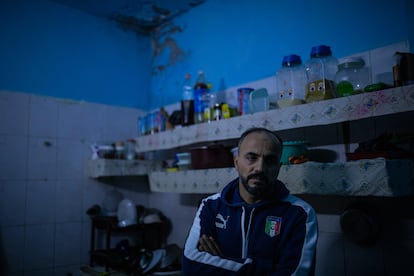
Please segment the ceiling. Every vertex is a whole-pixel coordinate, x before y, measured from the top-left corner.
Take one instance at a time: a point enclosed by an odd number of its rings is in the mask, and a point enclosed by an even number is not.
[[[156,28],[170,21],[175,17],[205,2],[207,0],[51,0],[53,1],[70,7],[75,8],[93,15],[110,19],[115,21],[125,28],[128,29],[145,34],[149,34]]]

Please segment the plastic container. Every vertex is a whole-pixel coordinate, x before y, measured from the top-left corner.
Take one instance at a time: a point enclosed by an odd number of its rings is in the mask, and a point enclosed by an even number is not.
[[[370,84],[370,78],[369,71],[367,67],[365,67],[365,63],[363,59],[359,57],[351,57],[353,58],[348,58],[338,65],[338,69],[335,80],[336,84],[336,89],[338,97],[348,96],[364,92],[365,87]]]
[[[289,162],[289,158],[292,157],[296,157],[307,154],[307,144],[309,144],[305,141],[287,141],[283,142],[283,149],[281,159],[281,163],[285,165],[290,163]]]
[[[307,82],[306,70],[303,64],[300,56],[293,54],[284,57],[282,61],[282,66],[276,73],[276,88],[277,86],[276,101],[279,107],[300,104],[305,103],[305,90]]]
[[[269,100],[268,93],[266,88],[261,88],[259,89],[253,90],[253,91],[249,93],[249,113],[252,113],[266,111],[269,109]]]
[[[238,102],[239,115],[244,115],[249,113],[250,112],[249,109],[250,93],[255,89],[251,88],[240,88],[239,87],[237,96]]]
[[[214,119],[214,114],[213,116],[214,109],[216,102],[216,94],[211,92],[212,84],[208,83],[210,84],[207,84],[207,90],[205,94],[204,92],[203,99],[203,106],[204,104],[203,111],[203,121],[205,122],[209,122]]]
[[[332,52],[330,47],[325,45],[320,45],[312,47],[311,54],[311,58],[306,62],[305,66],[307,78],[307,83],[306,87],[305,98],[306,102],[317,101],[336,97],[335,82],[335,78],[337,70],[338,62],[336,58],[332,56]]]

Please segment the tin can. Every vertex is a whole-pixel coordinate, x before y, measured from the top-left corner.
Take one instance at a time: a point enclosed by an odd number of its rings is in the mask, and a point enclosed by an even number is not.
[[[162,112],[160,111],[154,111],[148,115],[149,117],[150,126],[149,130],[149,134],[152,134],[160,132],[165,130],[165,118]]]
[[[240,88],[236,91],[238,91],[238,96],[239,110],[239,114],[241,115],[248,114],[249,112],[249,94],[255,89],[251,88]]]
[[[143,136],[147,134],[147,120],[146,116],[140,116],[138,119],[138,136]]]

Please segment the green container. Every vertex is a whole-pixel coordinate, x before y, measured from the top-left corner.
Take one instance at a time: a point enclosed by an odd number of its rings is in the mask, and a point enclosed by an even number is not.
[[[289,158],[293,156],[294,157],[300,156],[302,155],[306,155],[307,149],[307,142],[305,141],[287,141],[283,142],[283,149],[282,153],[281,162],[284,165],[289,164]]]

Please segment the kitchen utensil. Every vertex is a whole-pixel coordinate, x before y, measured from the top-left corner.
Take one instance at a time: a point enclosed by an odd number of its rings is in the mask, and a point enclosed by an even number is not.
[[[124,227],[138,223],[137,222],[137,214],[136,207],[131,200],[127,199],[123,199],[119,204],[117,214],[118,222],[118,226],[120,227]]]

